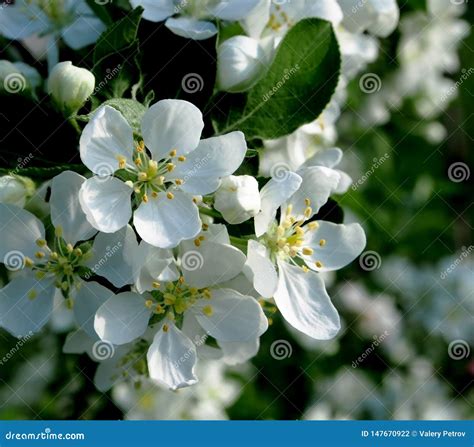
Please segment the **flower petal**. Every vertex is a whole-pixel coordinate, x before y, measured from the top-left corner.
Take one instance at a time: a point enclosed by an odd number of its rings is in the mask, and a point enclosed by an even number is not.
[[[24,265],[25,257],[33,258],[35,252],[39,249],[35,242],[39,239],[44,239],[45,235],[44,227],[40,220],[36,218],[33,214],[21,208],[11,205],[0,203],[0,229],[2,233],[0,240],[0,261],[12,270],[20,270]]]
[[[128,225],[114,233],[99,233],[94,240],[92,251],[93,255],[91,259],[87,262],[87,266],[91,268],[94,274],[105,277],[109,281],[116,287],[122,287],[129,284],[133,284],[134,280],[133,263],[138,249],[138,245],[135,233],[130,225]]]
[[[180,178],[185,181],[181,188],[185,191],[192,194],[201,195],[209,194],[217,190],[220,184],[220,179],[231,174],[236,171],[241,164],[246,155],[247,147],[243,132],[236,131],[222,136],[201,140],[197,148],[188,154],[185,162],[179,163],[176,168],[170,175],[173,179]]]
[[[134,167],[132,158],[134,145],[133,134],[133,130],[120,112],[111,106],[106,105],[99,108],[85,127],[80,138],[80,156],[83,163],[93,172],[98,175],[104,176],[113,174],[119,167],[119,157],[123,157],[128,165]]]
[[[232,21],[237,21],[246,17],[260,2],[260,0],[240,0],[237,2],[228,1],[224,0],[225,1],[219,1],[209,12],[216,17],[223,20]]]
[[[79,190],[86,179],[82,176],[72,171],[65,171],[53,178],[51,185],[51,195],[50,199],[51,213],[51,219],[55,228],[60,227],[62,228],[64,240],[74,245],[81,240],[88,240],[98,231],[91,226],[80,206],[79,199]]]
[[[336,147],[332,147],[334,148],[329,148],[316,152],[316,154],[305,162],[304,167],[319,166],[324,166],[329,168],[333,168],[334,166],[338,165],[341,160],[343,156],[342,150]]]
[[[150,198],[147,203],[143,202],[141,204],[134,214],[134,225],[138,233],[143,240],[152,245],[162,248],[171,248],[177,246],[183,239],[190,239],[196,236],[201,230],[201,224],[198,209],[189,195],[178,190],[173,192],[174,198],[169,200],[164,194],[160,194],[157,198]]]
[[[128,343],[143,335],[147,327],[151,312],[145,305],[145,301],[142,296],[132,292],[124,292],[110,298],[99,307],[95,316],[94,326],[95,330],[101,339],[119,345]]]
[[[152,153],[153,158],[157,161],[168,157],[171,150],[176,150],[178,155],[184,155],[195,149],[198,145],[204,125],[202,114],[198,108],[189,102],[181,100],[172,100],[170,99],[157,102],[146,111],[143,117],[141,125],[143,137],[146,145]]]
[[[77,50],[96,42],[99,37],[106,28],[106,27],[102,21],[93,15],[91,10],[89,15],[83,15],[79,16],[69,25],[64,28],[61,33],[63,39],[66,44],[73,49]]]
[[[169,17],[173,15],[176,11],[177,6],[173,0],[130,0],[131,5],[135,8],[139,6],[144,7],[143,18],[153,22],[157,22],[162,21]]]
[[[194,373],[194,370],[197,359],[195,344],[186,336],[171,322],[167,322],[157,332],[147,354],[148,366],[150,377],[160,383],[174,390],[192,385],[198,382],[198,380]]]
[[[132,214],[131,205],[131,195],[133,190],[122,181],[116,178],[112,177],[103,178],[96,176],[86,180],[81,187],[79,194],[79,201],[88,221],[92,226],[100,231],[107,233],[113,233],[126,226],[130,219]]]
[[[168,18],[165,23],[165,26],[175,34],[179,36],[196,40],[202,40],[207,39],[217,34],[217,28],[212,22],[183,17],[177,18]]]
[[[4,328],[14,336],[20,338],[39,331],[49,321],[53,308],[53,300],[55,289],[52,281],[47,279],[39,281],[34,278],[23,276],[18,276],[0,290],[0,327]]]
[[[81,330],[85,332],[90,338],[97,338],[97,334],[94,328],[94,321],[95,315],[99,307],[110,298],[115,296],[115,294],[107,288],[96,282],[82,282],[81,286],[75,297],[74,304],[74,315],[76,322]]]
[[[366,239],[364,231],[360,225],[356,223],[345,225],[322,221],[318,221],[319,227],[313,230],[308,229],[305,234],[305,240],[304,245],[312,248],[314,254],[308,255],[301,255],[310,269],[318,271],[326,271],[337,270],[345,266],[354,260],[362,251],[366,244]],[[319,268],[315,266],[315,262],[320,262],[323,266]]]
[[[276,290],[278,285],[278,276],[275,267],[267,255],[267,250],[263,245],[258,242],[253,240],[248,241],[246,268],[244,272],[248,278],[252,282],[255,289],[262,297],[268,298],[272,297]]]
[[[0,26],[1,34],[9,39],[18,40],[37,34],[45,32],[49,28],[50,24],[47,16],[39,7],[24,0],[19,0],[12,3],[4,3],[0,16]],[[30,19],[33,15],[36,20]]]
[[[296,329],[313,338],[321,340],[332,339],[340,329],[340,321],[338,313],[331,301],[325,289],[324,283],[320,275],[311,271],[305,272],[299,267],[294,266],[280,259],[278,263],[279,271],[279,285],[274,297],[277,306],[286,321]]]
[[[283,178],[272,178],[262,189],[260,193],[261,197],[261,212],[255,216],[255,231],[257,238],[267,231],[269,226],[276,216],[277,209],[300,187],[302,180],[299,175],[289,171],[285,171]]]
[[[195,313],[196,318],[201,326],[213,337],[220,341],[226,342],[239,341],[248,341],[261,335],[268,328],[268,322],[261,307],[255,299],[251,297],[243,295],[231,289],[215,289],[211,291],[212,297],[209,301],[205,300],[198,301],[192,309]]]
[[[244,254],[238,249],[230,245],[226,245],[206,240],[203,240],[198,248],[192,241],[183,242],[180,246],[181,269],[186,282],[190,286],[198,288],[210,287],[231,279],[239,274],[242,270],[246,259]]]
[[[332,169],[320,166],[299,169],[298,173],[303,180],[299,189],[292,195],[288,201],[292,206],[292,215],[297,220],[311,217],[318,212],[321,207],[326,203],[330,195],[337,187],[340,180],[340,176],[338,172]],[[310,200],[312,212],[309,216],[305,216],[306,204],[308,198]],[[285,210],[282,210],[282,220],[286,217]]]
[[[243,363],[249,360],[255,356],[258,352],[260,347],[260,339],[256,337],[248,341],[242,342],[218,342],[219,347],[220,347],[225,355],[221,358],[226,364],[231,365],[235,365]]]

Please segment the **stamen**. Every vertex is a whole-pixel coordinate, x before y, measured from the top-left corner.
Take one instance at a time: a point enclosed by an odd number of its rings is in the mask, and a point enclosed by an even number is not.
[[[175,157],[177,154],[177,150],[175,149],[171,150],[169,153],[170,157]]]
[[[304,255],[308,255],[308,256],[313,254],[313,249],[312,249],[308,247],[304,247],[302,251]]]
[[[164,333],[168,332],[169,328],[168,325],[164,324],[163,327],[163,332],[166,332]]]
[[[123,156],[119,156],[121,155],[117,156],[118,164],[120,169],[124,169],[126,165],[126,158]]]
[[[142,181],[146,181],[148,178],[148,176],[146,172],[139,172],[138,176],[138,180],[144,182]]]
[[[322,239],[319,241],[319,245],[322,247],[326,245],[326,241],[325,239]]]
[[[154,281],[155,282],[152,282],[153,289],[154,288],[159,289],[161,285],[159,282]]]
[[[316,261],[315,264],[316,267],[318,268],[322,268],[323,266],[323,265],[320,261]]]
[[[172,200],[174,198],[174,194],[170,192],[166,192],[168,193],[166,195],[169,200]]]
[[[202,310],[203,314],[209,317],[213,315],[213,310],[212,306],[208,305],[206,306],[204,306]]]
[[[168,172],[172,172],[174,170],[175,166],[173,163],[167,163],[166,168]]]
[[[183,162],[186,160],[186,157],[182,155],[178,157],[178,161]]]

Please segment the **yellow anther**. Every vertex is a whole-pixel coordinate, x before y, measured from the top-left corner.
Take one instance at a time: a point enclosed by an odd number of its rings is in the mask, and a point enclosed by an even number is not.
[[[76,255],[77,256],[82,256],[83,253],[81,249],[80,248],[76,248],[74,251],[74,252]]]
[[[35,257],[39,259],[41,259],[45,257],[45,253],[40,251],[39,251],[35,253]]]
[[[141,158],[137,157],[134,161],[134,162],[136,166],[140,166],[142,165],[142,161]]]
[[[178,186],[183,184],[183,180],[181,179],[175,179],[175,184],[178,185]]]
[[[313,231],[317,229],[318,227],[319,229],[319,223],[315,221],[308,223],[308,228]]]
[[[295,231],[298,236],[304,236],[304,230],[299,226],[297,227],[296,227]]]
[[[59,226],[55,227],[55,236],[58,237],[62,237],[63,233],[63,231],[62,227],[58,225]]]
[[[132,181],[130,180],[126,180],[128,181],[124,182],[126,186],[127,185],[129,188],[133,189],[134,187],[134,185]]]
[[[197,237],[194,241],[194,245],[197,247],[199,247],[201,244],[201,240],[198,238]]]
[[[319,241],[319,245],[322,247],[326,245],[326,241],[325,239],[322,239]]]
[[[158,193],[155,191],[154,190],[151,194],[153,198],[157,198],[158,197]]]
[[[169,200],[172,200],[174,198],[174,194],[170,192],[166,192],[168,193],[166,195]]]
[[[198,293],[198,289],[193,287],[194,288],[190,288],[189,291],[191,294],[192,295],[196,295]]]
[[[203,314],[207,316],[208,317],[212,316],[213,312],[213,310],[212,306],[209,305],[205,305],[202,310]]]
[[[304,212],[304,216],[307,218],[309,218],[312,214],[312,208],[308,206],[305,210]]]
[[[304,201],[306,206],[309,207],[311,204],[311,200],[309,198],[305,198]]]
[[[143,194],[142,200],[144,203],[148,203],[148,199],[149,201],[147,194]]]
[[[29,257],[25,257],[25,266],[27,267],[31,267],[35,264],[34,263]]]
[[[178,280],[178,281],[180,284],[184,284],[185,280],[186,279],[182,276],[180,276]]]
[[[168,172],[172,172],[174,170],[175,166],[175,164],[171,163],[167,163],[166,168]]]
[[[57,252],[53,252],[50,254],[50,258],[53,260],[58,260],[59,256]]]
[[[166,312],[165,311],[163,307],[159,304],[158,303],[155,307],[154,312],[158,314],[162,314]]]
[[[145,308],[146,306],[149,310],[153,305],[153,301],[151,299],[147,299],[145,302]]]
[[[171,150],[169,153],[170,157],[175,157],[177,154],[177,150],[175,149]]]
[[[144,151],[145,147],[145,144],[143,140],[140,140],[137,148],[137,151],[141,152]]]
[[[32,300],[36,298],[37,296],[37,291],[34,289],[32,289],[28,292],[27,297],[31,300]]]
[[[162,186],[164,184],[165,178],[164,176],[159,176],[155,181],[154,183],[158,185],[158,186]]]
[[[291,204],[290,203],[287,207],[286,212],[287,215],[291,215],[293,209],[293,205]]]
[[[121,156],[117,156],[118,164],[120,169],[124,169],[126,165],[126,159],[125,157],[120,155]]]
[[[186,160],[186,157],[182,155],[178,157],[178,161],[183,162]]]
[[[320,261],[316,261],[315,264],[316,267],[318,268],[322,268],[323,266],[323,265]]]
[[[161,285],[159,282],[154,281],[153,283],[152,281],[152,287],[156,289],[159,289]]]
[[[202,292],[205,298],[207,299],[211,299],[212,297],[212,295],[209,289],[204,289]]]
[[[139,172],[138,176],[138,180],[144,182],[142,181],[146,181],[148,178],[148,176],[146,172]]]
[[[304,255],[308,255],[306,256],[312,255],[314,251],[312,251],[314,250],[308,247],[304,247],[302,251]]]
[[[200,235],[198,239],[201,241],[204,241],[205,240],[205,236],[201,235]]]
[[[163,328],[163,332],[166,332],[164,333],[168,332],[169,328],[167,324],[164,324],[162,330]]]
[[[42,239],[38,239],[37,241],[36,239],[36,245],[40,247],[43,247],[47,245],[47,244],[46,240]]]
[[[72,253],[74,249],[73,245],[70,243],[68,243],[66,247],[66,248],[68,252],[68,253]]]
[[[304,272],[307,273],[309,270],[309,268],[305,265],[304,265],[301,267]]]
[[[139,189],[141,188],[138,187],[134,188],[134,192],[137,194],[139,194],[141,190]]]
[[[202,229],[205,231],[207,231],[209,227],[209,225],[205,223],[202,224]]]
[[[158,162],[155,160],[150,160],[148,164],[149,169],[153,170],[151,171],[156,171],[158,168]]]

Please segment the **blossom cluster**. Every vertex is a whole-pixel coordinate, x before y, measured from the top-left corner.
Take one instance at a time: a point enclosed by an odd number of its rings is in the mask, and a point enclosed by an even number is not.
[[[336,91],[320,117],[280,139],[263,139],[257,178],[242,169],[251,154],[250,138],[239,129],[204,138],[205,116],[193,103],[179,99],[163,99],[147,105],[136,126],[125,112],[111,103],[98,104],[86,118],[83,129],[73,120],[80,133],[77,149],[87,175],[65,169],[36,192],[28,179],[17,175],[3,177],[0,223],[6,234],[0,241],[0,258],[9,272],[10,280],[0,291],[0,326],[18,338],[38,332],[60,312],[70,330],[63,352],[86,353],[100,363],[95,378],[97,388],[104,391],[123,379],[149,379],[173,390],[195,384],[197,358],[217,358],[228,364],[242,363],[255,355],[276,307],[290,327],[316,340],[331,340],[340,329],[340,318],[326,290],[324,276],[349,264],[363,251],[367,240],[359,223],[334,223],[320,218],[320,211],[332,195],[346,192],[352,181],[338,166],[344,153],[336,146],[333,125],[344,101],[346,84],[376,55],[376,36],[385,37],[399,22],[396,2],[336,0],[273,2],[269,0],[221,1],[130,1],[133,7],[143,7],[143,18],[151,22],[165,21],[165,26],[179,36],[198,40],[211,38],[219,32],[218,23],[235,22],[244,32],[223,41],[217,49],[217,88],[222,91],[244,92],[264,77],[286,33],[304,18],[318,18],[332,23],[341,49],[342,67]],[[94,42],[106,27],[84,2],[23,0],[7,6],[0,16],[0,32],[7,38],[25,40],[34,34],[48,35],[47,54],[50,71],[46,87],[54,107],[69,118],[74,117],[96,89],[94,74],[67,61],[58,62],[57,44],[61,39],[74,50]],[[33,68],[3,62],[2,81],[19,72],[34,95],[38,74]],[[27,204],[42,202],[41,212]],[[246,232],[234,230],[240,224]]]

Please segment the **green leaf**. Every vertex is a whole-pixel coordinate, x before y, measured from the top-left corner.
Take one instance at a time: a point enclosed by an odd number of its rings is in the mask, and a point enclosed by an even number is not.
[[[108,105],[118,110],[122,114],[133,129],[134,133],[139,134],[141,133],[141,120],[147,108],[142,104],[136,100],[125,98],[113,98],[102,103],[101,105]],[[75,118],[77,119],[86,122],[90,121],[96,110],[95,110],[86,115],[80,115]]]
[[[242,130],[248,138],[272,139],[289,134],[302,125],[310,122],[318,117],[330,100],[336,88],[339,77],[341,60],[337,41],[330,23],[320,19],[311,18],[300,21],[288,32],[278,48],[273,62],[265,75],[245,94],[220,93],[213,100],[213,124],[219,135],[235,130]]]
[[[108,11],[108,7],[110,6],[105,3],[100,3],[100,4],[95,0],[86,0],[86,2],[89,7],[94,13],[102,22],[108,26],[112,23],[112,19]]]

